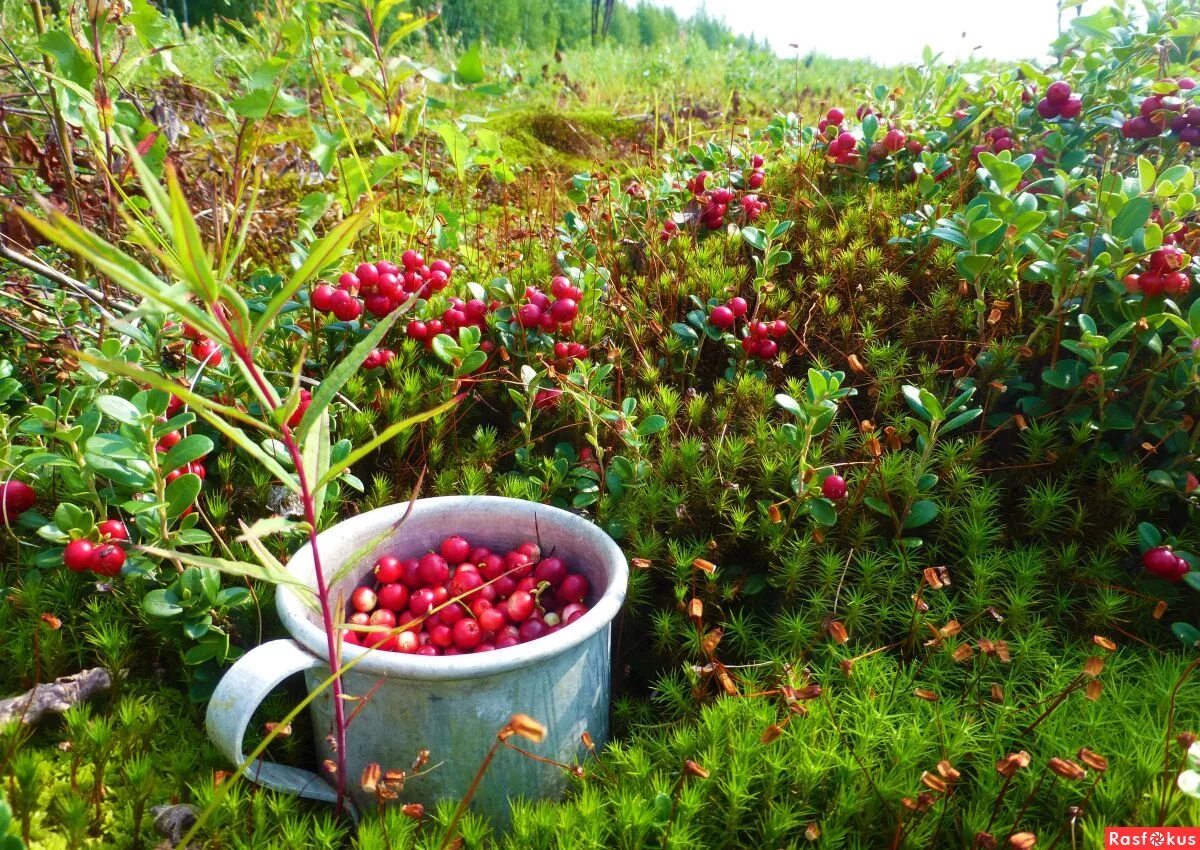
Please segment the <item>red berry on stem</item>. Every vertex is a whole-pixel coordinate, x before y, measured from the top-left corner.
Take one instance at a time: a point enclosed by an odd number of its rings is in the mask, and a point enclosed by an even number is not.
[[[555,600],[562,604],[577,603],[583,602],[589,590],[589,581],[583,576],[575,572],[564,577],[555,594]]]
[[[821,486],[822,494],[827,498],[836,501],[845,497],[848,489],[844,478],[836,474],[831,474],[824,479]]]
[[[0,483],[0,520],[6,523],[11,523],[21,514],[31,509],[36,501],[36,494],[33,488],[24,482],[15,479],[11,479]]]
[[[97,527],[101,535],[113,541],[123,541],[129,539],[128,532],[124,523],[117,519],[110,519],[99,523]]]
[[[66,546],[63,553],[63,560],[66,567],[71,571],[80,572],[87,570],[92,567],[94,553],[96,548],[90,540],[71,540]]]
[[[126,559],[126,555],[123,549],[116,545],[110,544],[103,544],[95,549],[92,555],[92,561],[91,568],[99,574],[109,577],[114,577],[119,575]]]
[[[721,305],[714,308],[710,314],[709,319],[712,325],[720,329],[728,329],[734,325],[736,318],[734,311],[728,306]]]
[[[1177,557],[1170,546],[1160,546],[1149,549],[1142,556],[1142,563],[1144,567],[1151,575],[1173,581],[1177,579],[1178,570]]]
[[[1071,94],[1071,86],[1065,81],[1059,80],[1050,84],[1046,91],[1046,98],[1052,105],[1059,106],[1067,102]]]
[[[332,308],[332,299],[337,290],[328,284],[323,283],[315,287],[311,294],[311,302],[313,307],[320,312],[330,312]]]
[[[440,585],[449,580],[449,566],[445,558],[436,553],[428,553],[419,560],[419,577],[427,586]]]
[[[378,591],[378,606],[393,611],[401,611],[407,608],[409,597],[409,589],[404,585],[398,582],[381,585]]]
[[[443,558],[451,565],[457,565],[462,563],[468,559],[471,549],[469,542],[460,536],[452,536],[443,540],[440,546],[440,552]]]

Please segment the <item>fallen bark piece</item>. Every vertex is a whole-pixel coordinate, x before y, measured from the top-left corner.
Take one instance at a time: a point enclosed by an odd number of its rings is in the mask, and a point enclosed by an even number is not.
[[[33,725],[49,714],[62,714],[71,707],[111,688],[111,675],[103,668],[92,668],[70,676],[59,678],[52,683],[40,684],[21,696],[0,700],[0,727],[14,721],[19,721],[25,725]]]

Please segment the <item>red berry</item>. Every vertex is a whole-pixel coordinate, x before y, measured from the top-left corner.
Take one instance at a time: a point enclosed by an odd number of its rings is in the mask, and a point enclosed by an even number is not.
[[[553,556],[542,560],[535,569],[533,577],[538,582],[548,582],[552,587],[559,585],[567,574],[566,564],[560,559]]]
[[[1142,555],[1142,564],[1147,571],[1153,575],[1162,578],[1171,578],[1177,570],[1176,556],[1170,546],[1159,546],[1150,549]]]
[[[428,588],[422,588],[411,593],[409,601],[409,609],[414,615],[421,616],[427,614],[435,605],[435,599],[434,592]]]
[[[66,567],[70,570],[76,572],[80,572],[91,569],[96,548],[91,541],[80,539],[69,542],[66,546],[63,553],[63,560]]]
[[[351,295],[357,294],[360,284],[359,280],[353,273],[343,273],[338,280],[338,285],[340,289]]]
[[[898,129],[893,128],[887,132],[883,140],[883,144],[886,150],[894,154],[904,148],[906,141],[906,137],[904,133]]]
[[[529,329],[537,327],[542,322],[542,310],[537,304],[531,303],[526,303],[519,308],[518,313],[518,320],[522,327]]]
[[[528,642],[542,637],[547,633],[548,629],[547,625],[542,620],[534,618],[530,618],[521,623],[519,630],[519,634],[521,642]]]
[[[209,339],[201,339],[193,343],[191,349],[192,356],[198,361],[205,362],[212,366],[216,366],[220,364],[222,360],[222,355],[219,346],[213,341]]]
[[[1046,119],[1050,119],[1056,117],[1059,112],[1059,108],[1047,99],[1043,97],[1038,103],[1036,107],[1037,114]]]
[[[1060,106],[1059,116],[1069,120],[1077,118],[1081,114],[1082,108],[1082,100],[1077,96],[1073,96]]]
[[[398,582],[381,585],[377,594],[379,606],[392,611],[400,611],[407,608],[409,596],[408,587]]]
[[[748,304],[746,300],[739,296],[734,296],[728,303],[728,307],[736,317],[744,316],[748,310]]]
[[[386,608],[379,608],[371,613],[369,620],[370,625],[383,627],[390,630],[396,627],[397,623],[396,615],[393,611]]]
[[[846,482],[842,476],[836,474],[832,474],[823,479],[821,487],[822,493],[826,498],[836,501],[845,497],[848,489]]]
[[[455,572],[450,584],[450,592],[457,597],[466,597],[479,588],[485,583],[481,574],[476,569],[467,569],[464,565]]]
[[[445,558],[436,553],[430,552],[421,557],[419,561],[419,575],[422,582],[428,586],[441,585],[449,579],[449,566]]]
[[[111,544],[103,544],[93,550],[91,569],[101,575],[108,577],[114,577],[119,575],[126,559],[126,554],[121,547]]]
[[[320,312],[327,313],[332,310],[332,299],[337,290],[328,284],[322,283],[314,288],[311,294],[311,301],[313,308]]]
[[[829,124],[836,125],[841,125],[845,117],[843,110],[835,107],[830,109],[827,113],[826,119]]]
[[[589,590],[589,582],[583,575],[572,573],[564,577],[555,594],[555,598],[560,604],[579,603],[583,602]]]
[[[341,321],[351,321],[359,317],[363,310],[362,302],[344,290],[338,290],[331,300],[332,313]]]
[[[1052,104],[1056,106],[1060,106],[1067,102],[1071,94],[1071,86],[1065,81],[1059,80],[1050,84],[1046,91],[1046,99]]]
[[[440,648],[446,648],[454,645],[453,631],[452,626],[442,623],[433,623],[428,628],[429,643]]]
[[[101,535],[113,541],[124,541],[129,539],[128,532],[124,523],[117,519],[110,519],[99,523],[97,527]]]
[[[419,320],[411,320],[406,327],[406,333],[410,338],[418,340],[425,340],[428,334],[428,329],[425,323]]]
[[[414,250],[408,249],[402,255],[401,260],[404,268],[411,270],[421,267],[424,263],[424,259],[421,254]]]
[[[541,410],[552,408],[556,406],[562,394],[562,390],[557,388],[539,389],[535,396],[534,403],[535,408]]]
[[[398,634],[394,639],[394,651],[407,654],[413,654],[419,651],[420,647],[419,639],[415,633],[407,631]]]
[[[453,639],[455,646],[462,650],[467,651],[474,649],[482,642],[482,628],[478,621],[471,619],[461,619],[453,625]]]
[[[562,623],[568,625],[587,613],[587,607],[581,603],[569,603],[563,607],[560,615]]]
[[[536,606],[534,598],[528,591],[514,591],[507,599],[504,607],[508,618],[514,622],[521,622],[529,618],[533,613]]]
[[[21,514],[31,509],[36,501],[36,494],[32,487],[20,480],[12,479],[0,483],[0,520],[6,523],[11,523]]]
[[[550,309],[550,313],[554,320],[560,323],[568,323],[574,320],[578,313],[578,307],[575,301],[570,298],[559,298],[552,305]]]
[[[368,587],[359,587],[354,590],[351,596],[351,604],[355,611],[366,613],[372,612],[376,609],[378,602],[378,597],[374,590]]]
[[[721,305],[714,308],[711,312],[709,318],[710,322],[716,327],[723,330],[731,327],[734,325],[736,318],[734,311],[728,306]]]

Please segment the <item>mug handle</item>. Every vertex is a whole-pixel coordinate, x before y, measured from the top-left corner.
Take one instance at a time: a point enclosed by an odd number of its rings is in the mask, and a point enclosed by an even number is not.
[[[243,748],[244,736],[255,710],[266,696],[285,679],[299,672],[325,666],[323,662],[291,639],[280,639],[265,643],[247,652],[224,674],[213,693],[206,712],[206,728],[210,739],[221,753],[237,766],[246,760]],[[336,791],[315,772],[299,768],[270,763],[260,760],[247,770],[244,778],[266,787],[329,803],[336,803]]]

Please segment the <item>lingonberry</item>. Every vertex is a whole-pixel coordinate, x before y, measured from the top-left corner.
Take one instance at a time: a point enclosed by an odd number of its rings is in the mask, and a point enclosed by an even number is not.
[[[575,301],[570,298],[559,298],[551,305],[550,314],[557,322],[565,324],[574,320],[578,313],[578,307]]]
[[[451,626],[440,622],[429,625],[427,629],[430,644],[437,647],[445,648],[454,644],[453,630]]]
[[[377,593],[379,607],[395,611],[401,611],[407,608],[409,596],[409,591],[406,586],[398,582],[382,584]]]
[[[748,312],[748,304],[746,300],[738,295],[729,300],[727,307],[732,312],[735,317],[742,317]]]
[[[358,587],[351,595],[351,605],[356,611],[367,613],[374,611],[378,603],[378,598],[376,592],[368,587]]]
[[[420,558],[419,565],[419,575],[422,582],[427,586],[440,585],[449,579],[449,566],[446,560],[439,554],[430,552]]]
[[[461,619],[452,628],[454,645],[464,651],[474,650],[482,641],[482,630],[481,625],[477,620],[469,619]]]
[[[193,343],[191,347],[191,354],[197,361],[206,362],[211,366],[216,366],[220,364],[222,360],[222,355],[219,346],[211,339],[204,338]]]
[[[33,488],[24,482],[14,479],[0,483],[0,519],[5,523],[11,523],[21,514],[31,509],[36,501],[36,494]]]
[[[332,300],[334,295],[337,291],[334,287],[326,283],[321,283],[313,289],[310,298],[313,308],[320,312],[327,313],[332,310]]]
[[[560,615],[563,623],[569,625],[587,613],[587,607],[581,603],[569,603],[563,607]]]
[[[539,582],[546,581],[553,587],[557,586],[567,574],[567,566],[560,558],[550,557],[542,560],[536,567],[532,578]]]
[[[575,572],[564,577],[555,592],[555,599],[561,604],[582,603],[589,590],[589,581],[583,576]]]
[[[126,553],[121,547],[113,544],[102,544],[94,549],[91,561],[91,569],[101,575],[112,577],[118,576],[126,560]]]
[[[822,481],[821,487],[823,496],[828,499],[836,501],[845,497],[848,489],[847,484],[842,476],[835,474],[831,474]]]
[[[63,553],[63,560],[66,567],[70,570],[76,572],[81,572],[92,568],[93,558],[96,548],[91,541],[81,539],[70,541],[66,546]]]
[[[544,636],[548,631],[547,625],[540,619],[534,618],[530,618],[522,622],[518,630],[521,642],[528,642]]]
[[[451,565],[457,565],[466,561],[471,553],[471,547],[469,542],[461,536],[451,536],[442,541],[439,548],[441,556]]]
[[[845,115],[842,109],[834,107],[829,110],[826,115],[826,119],[830,125],[840,125],[844,122]]]
[[[376,580],[381,584],[389,584],[400,581],[403,572],[402,567],[402,563],[399,559],[392,556],[383,556],[377,561],[373,570]]]
[[[102,537],[106,538],[111,541],[125,541],[129,539],[127,528],[123,522],[117,519],[109,519],[98,524],[97,528]]]
[[[505,612],[510,620],[514,622],[521,622],[529,618],[534,612],[536,605],[533,595],[527,591],[513,591],[505,603]]]
[[[1159,546],[1147,550],[1142,557],[1142,563],[1147,572],[1156,577],[1175,582],[1180,580],[1187,571],[1187,562],[1183,561],[1184,570],[1180,573],[1180,563],[1183,559],[1178,557],[1170,546]]]
[[[387,608],[378,608],[370,614],[369,621],[370,625],[383,627],[392,630],[397,624],[395,612]]]
[[[542,310],[536,303],[527,303],[522,305],[518,310],[518,320],[521,326],[525,328],[530,329],[537,327],[542,321]]]
[[[485,583],[481,574],[476,569],[468,569],[466,564],[455,571],[454,577],[450,581],[450,591],[454,596],[468,597]]]
[[[1056,106],[1060,106],[1067,102],[1072,92],[1070,84],[1063,80],[1059,80],[1052,83],[1047,87],[1045,95],[1047,100],[1052,104]]]
[[[415,615],[422,616],[428,613],[435,605],[435,598],[433,590],[426,588],[422,588],[412,592],[409,601],[409,610]]]
[[[721,305],[713,308],[709,316],[709,320],[713,326],[723,330],[730,328],[734,325],[736,318],[735,314],[732,309],[728,306]]]

